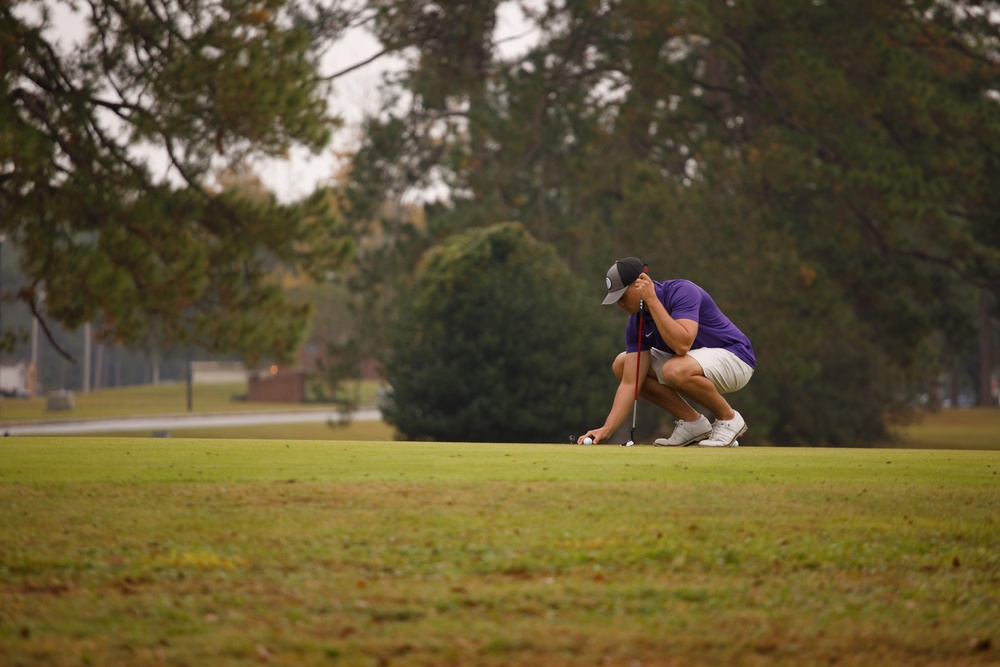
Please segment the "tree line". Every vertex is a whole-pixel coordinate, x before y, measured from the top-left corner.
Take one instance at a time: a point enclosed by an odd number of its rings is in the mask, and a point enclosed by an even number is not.
[[[275,267],[290,267],[320,279],[331,271],[353,276],[364,306],[364,346],[392,358],[391,325],[418,288],[420,259],[456,234],[514,221],[567,265],[567,282],[599,295],[606,267],[620,256],[639,255],[657,278],[687,277],[705,286],[754,342],[761,368],[741,400],[759,443],[852,445],[884,438],[886,420],[942,393],[937,379],[974,359],[978,401],[987,403],[996,361],[1000,266],[1000,48],[999,3],[909,1],[828,3],[569,0],[557,3],[370,0],[354,4],[235,0],[130,4],[106,0],[89,4],[92,38],[70,54],[52,48],[43,1],[2,7],[4,92],[0,225],[22,251],[28,284],[13,295],[36,310],[42,284],[49,296],[42,316],[72,326],[94,320],[109,339],[132,343],[152,334],[254,357],[290,355],[303,337],[309,313],[286,300],[272,278]],[[212,179],[219,168],[304,145],[320,150],[338,126],[323,102],[337,75],[320,71],[321,54],[348,29],[367,29],[406,65],[384,77],[380,107],[365,120],[360,145],[338,182],[292,205],[246,197]],[[537,38],[523,54],[503,56],[495,37],[499,9],[518,4]],[[580,304],[579,321],[599,323],[594,341],[619,334],[616,315]],[[172,179],[159,178],[134,149],[149,145],[165,154]],[[406,207],[410,194],[444,185],[448,200]],[[594,372],[606,371],[594,343]]]

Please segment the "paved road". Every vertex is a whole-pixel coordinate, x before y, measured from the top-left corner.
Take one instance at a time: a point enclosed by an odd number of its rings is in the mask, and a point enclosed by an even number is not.
[[[50,421],[44,422],[22,422],[14,424],[0,424],[0,429],[4,436],[45,435],[71,435],[125,431],[168,431],[172,429],[218,427],[251,425],[325,422],[330,419],[337,421],[340,414],[334,411],[301,411],[296,412],[201,415],[175,415],[151,417],[134,417],[107,419]],[[377,421],[383,419],[378,409],[364,409],[355,412],[352,418],[356,421]]]

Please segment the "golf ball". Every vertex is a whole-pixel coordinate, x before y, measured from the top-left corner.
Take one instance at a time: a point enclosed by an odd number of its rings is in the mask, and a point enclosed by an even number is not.
[[[583,443],[585,445],[589,445],[593,444],[593,439],[589,436],[584,438]]]

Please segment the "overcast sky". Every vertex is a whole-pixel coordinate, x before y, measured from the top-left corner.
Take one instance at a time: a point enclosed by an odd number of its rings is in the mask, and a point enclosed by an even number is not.
[[[401,67],[401,58],[386,56],[334,80],[334,91],[329,103],[333,113],[345,119],[345,126],[335,133],[331,145],[319,155],[313,155],[306,149],[294,149],[287,160],[265,160],[256,164],[256,171],[267,186],[284,202],[297,200],[311,193],[318,184],[331,181],[339,168],[337,154],[353,150],[358,144],[360,119],[378,109],[378,86],[384,73],[391,68]],[[367,59],[382,50],[377,40],[364,29],[356,29],[332,45],[322,60],[322,73],[331,74]],[[516,2],[500,2],[495,37],[502,56],[514,56],[530,47],[537,37],[529,28]],[[64,4],[60,2],[50,4],[60,49],[71,50],[87,36],[83,15],[75,14]],[[154,172],[167,173],[166,159],[151,154],[147,159]]]
[[[332,179],[338,168],[336,153],[354,150],[359,139],[359,124],[364,116],[375,112],[378,107],[378,87],[384,73],[392,68],[401,66],[402,60],[397,57],[383,57],[336,80],[334,93],[330,101],[333,111],[344,118],[346,126],[334,136],[333,143],[318,157],[302,149],[293,152],[290,160],[271,160],[259,164],[258,172],[266,184],[284,201],[294,200],[309,194],[318,184]],[[515,2],[500,2],[495,37],[502,57],[511,57],[527,50],[537,38]],[[334,45],[324,58],[322,69],[325,73],[332,73],[367,59],[381,50],[379,42],[365,30],[356,30]]]

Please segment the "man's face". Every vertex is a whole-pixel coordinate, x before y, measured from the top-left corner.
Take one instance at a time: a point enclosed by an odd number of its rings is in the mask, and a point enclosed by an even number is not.
[[[640,299],[637,292],[635,283],[634,282],[628,286],[628,287],[617,302],[617,306],[630,314],[634,314],[639,312]]]

